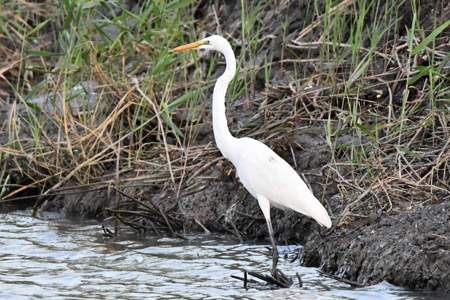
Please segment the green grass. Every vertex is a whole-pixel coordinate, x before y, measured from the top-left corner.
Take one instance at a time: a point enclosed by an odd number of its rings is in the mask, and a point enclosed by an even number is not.
[[[0,149],[0,166],[4,172],[0,173],[0,197],[4,200],[11,199],[32,187],[51,194],[68,185],[126,185],[134,180],[148,184],[166,183],[179,194],[198,167],[196,159],[210,160],[217,155],[212,145],[198,149],[200,126],[209,126],[208,110],[213,77],[223,60],[214,54],[206,61],[193,52],[181,55],[172,54],[167,50],[180,44],[197,40],[203,32],[217,27],[212,6],[203,7],[203,18],[195,19],[198,2],[193,0],[145,1],[135,7],[128,7],[120,1],[47,1],[42,3],[0,1],[0,36],[3,52],[8,56],[1,68],[4,79],[0,86],[11,109],[2,128],[5,140]],[[214,6],[224,35],[230,38],[238,56],[238,76],[230,85],[228,96],[229,108],[235,100],[247,100],[245,108],[256,113],[255,117],[237,113],[240,122],[233,122],[232,130],[240,134],[248,134],[272,143],[278,134],[290,136],[303,126],[322,126],[331,155],[329,166],[336,170],[341,191],[372,188],[369,197],[386,210],[392,198],[409,201],[423,192],[448,188],[448,156],[439,152],[448,140],[449,88],[448,68],[449,56],[443,45],[443,35],[448,32],[449,20],[425,29],[422,20],[426,15],[417,1],[346,0],[338,1],[307,1],[304,6],[292,8],[275,7],[274,2],[237,1],[234,8],[239,10],[235,20],[227,19],[227,13]],[[96,81],[98,102],[89,103],[88,95],[82,91],[74,92],[74,87],[89,81]],[[49,111],[32,100],[45,95],[56,109]]]

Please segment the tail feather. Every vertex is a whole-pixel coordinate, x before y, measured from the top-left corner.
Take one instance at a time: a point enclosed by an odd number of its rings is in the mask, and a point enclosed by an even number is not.
[[[324,213],[319,216],[316,216],[314,219],[321,225],[329,229],[332,225],[332,222],[330,217],[324,208]]]
[[[293,202],[299,204],[297,205],[288,207],[298,212],[308,216],[312,218],[321,225],[327,228],[331,228],[332,224],[331,218],[325,208],[318,199],[314,197],[311,192],[309,198],[306,206],[304,201]]]

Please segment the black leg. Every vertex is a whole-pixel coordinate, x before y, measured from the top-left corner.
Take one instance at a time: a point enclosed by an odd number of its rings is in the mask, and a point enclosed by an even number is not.
[[[276,276],[277,272],[278,254],[277,246],[276,243],[273,231],[273,227],[272,226],[270,218],[269,220],[267,220],[268,229],[272,246],[272,261],[273,259],[271,274],[272,272],[272,276]]]
[[[267,218],[267,224],[272,246],[272,259],[273,259],[272,263],[271,276],[264,275],[260,273],[256,272],[248,272],[248,274],[266,282],[272,285],[275,285],[281,288],[287,288],[291,286],[293,282],[292,279],[285,275],[282,271],[277,269],[278,257],[278,252],[272,225],[270,219],[271,218]],[[244,287],[247,287],[246,283],[247,281],[246,277],[246,273],[244,273],[244,278],[232,276],[233,277],[244,281]]]

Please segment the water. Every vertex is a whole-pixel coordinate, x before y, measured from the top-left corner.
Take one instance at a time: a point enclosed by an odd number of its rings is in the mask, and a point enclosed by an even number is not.
[[[31,218],[29,210],[0,215],[0,299],[194,299],[371,299],[431,299],[432,294],[407,291],[386,283],[381,283],[367,288],[353,289],[347,285],[318,275],[316,269],[303,267],[280,258],[280,268],[292,277],[297,272],[302,276],[304,287],[277,290],[243,289],[241,282],[230,277],[230,275],[243,275],[236,269],[243,268],[250,270],[267,270],[271,262],[265,245],[235,244],[219,237],[203,236],[187,236],[186,239],[153,237],[137,238],[132,236],[119,240],[104,239],[100,226],[95,223],[73,223],[55,215],[41,219]],[[286,247],[279,250],[287,252],[291,247]]]

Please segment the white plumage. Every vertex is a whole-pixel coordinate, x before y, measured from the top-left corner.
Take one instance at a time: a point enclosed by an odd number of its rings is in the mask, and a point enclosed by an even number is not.
[[[276,268],[278,255],[270,217],[270,206],[291,209],[312,218],[327,228],[331,228],[331,220],[327,212],[293,168],[283,159],[263,143],[250,138],[236,138],[231,135],[228,128],[225,112],[225,96],[228,85],[236,73],[236,64],[234,52],[227,40],[220,36],[214,35],[197,42],[174,48],[173,51],[179,52],[191,49],[204,49],[218,51],[224,55],[226,62],[226,69],[215,84],[213,95],[213,127],[216,144],[223,155],[232,162],[242,183],[252,196],[257,199],[266,219],[273,249],[273,256],[272,275],[277,276]]]
[[[253,197],[258,198],[259,195],[269,200],[270,205],[280,208],[289,208],[312,218],[322,225],[328,228],[331,227],[331,219],[323,206],[315,197],[304,182],[291,166],[277,154],[264,144],[256,140],[249,138],[239,138],[236,143],[236,157],[230,159],[236,168],[238,176],[245,187]],[[271,216],[265,216],[267,219]]]

